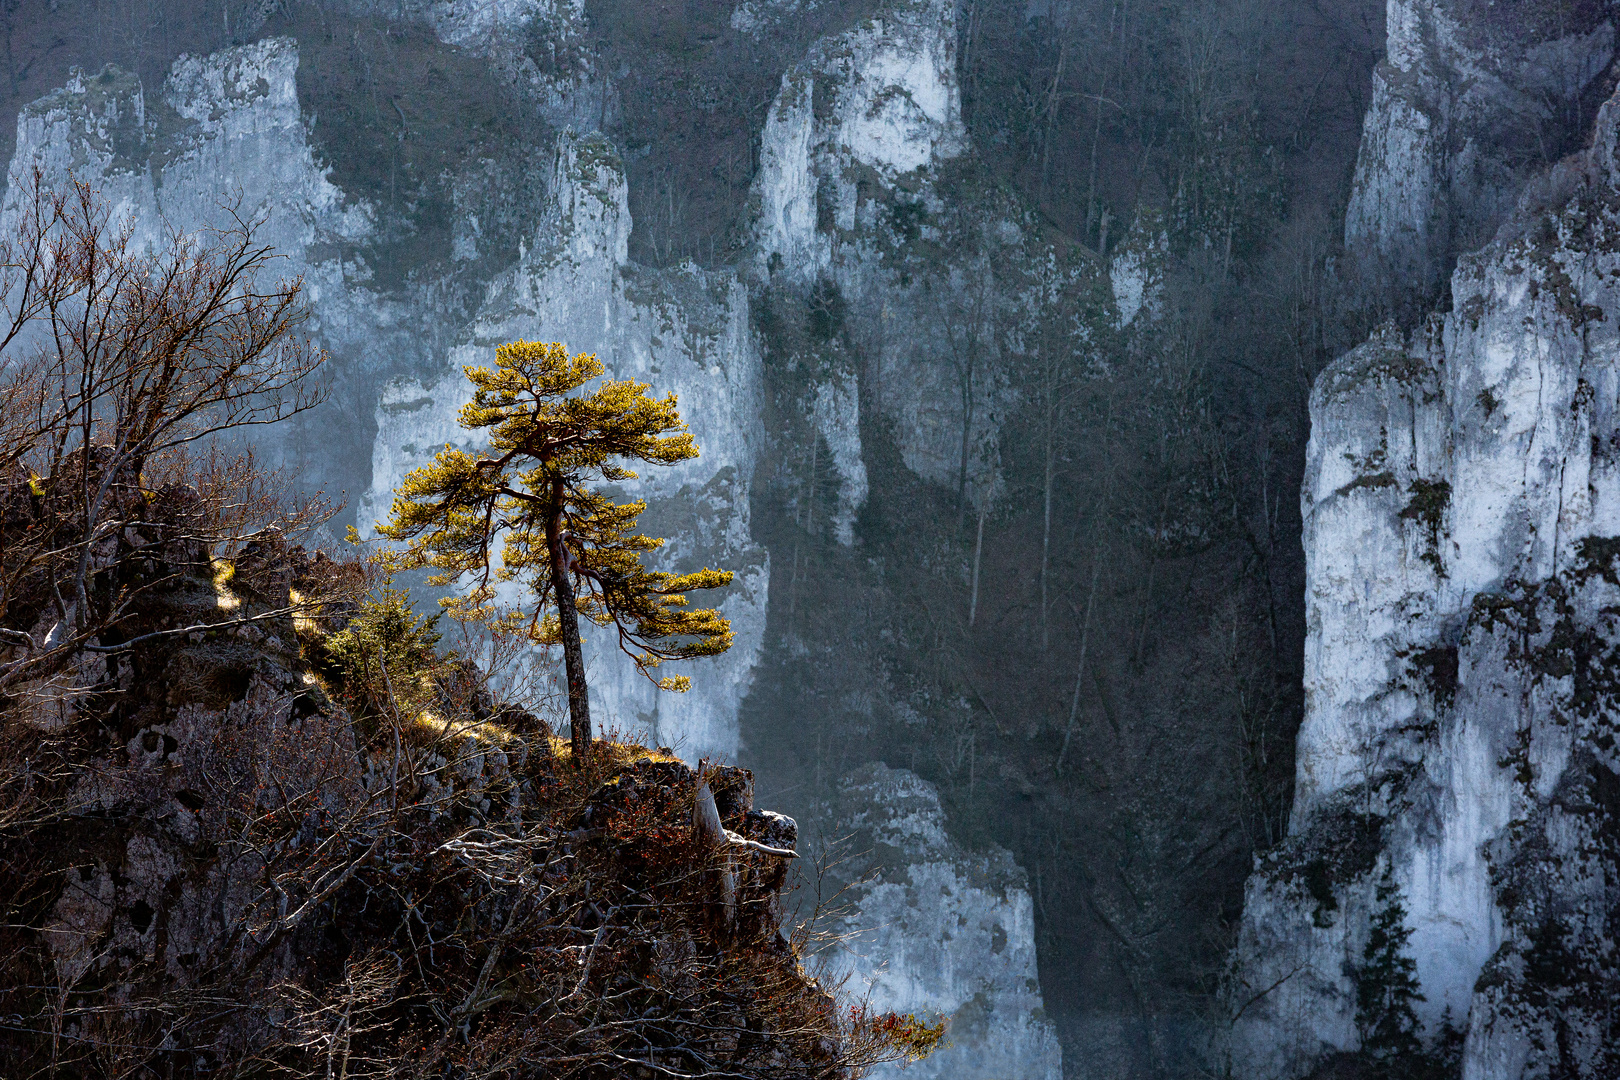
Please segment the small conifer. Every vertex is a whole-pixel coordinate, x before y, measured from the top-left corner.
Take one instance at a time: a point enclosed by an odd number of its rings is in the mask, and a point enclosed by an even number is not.
[[[1377,907],[1363,953],[1363,963],[1357,973],[1357,1026],[1363,1055],[1380,1062],[1406,1062],[1420,1058],[1424,1051],[1418,1037],[1419,1023],[1413,1005],[1424,1000],[1414,961],[1405,951],[1412,931],[1405,923],[1406,913],[1398,885],[1387,866],[1376,890]]]
[[[465,575],[471,588],[441,602],[455,618],[484,620],[524,634],[539,645],[561,644],[567,678],[572,740],[578,760],[585,760],[591,729],[578,615],[615,630],[621,650],[663,689],[685,691],[690,683],[685,676],[656,679],[650,672],[662,662],[720,654],[733,642],[729,622],[714,609],[688,609],[687,592],[726,586],[732,573],[709,569],[681,575],[647,570],[639,556],[662,546],[663,540],[634,533],[644,501],[617,503],[588,485],[636,478],[624,461],[670,466],[698,456],[698,447],[680,419],[674,394],[655,400],[642,382],[607,380],[589,394],[569,395],[604,372],[594,354],[570,354],[562,344],[519,341],[498,347],[495,368],[465,367],[476,393],[458,416],[462,428],[488,431],[489,451],[474,455],[447,446],[431,464],[410,472],[397,490],[388,522],[377,527],[381,536],[407,545],[387,560],[391,569],[434,567],[433,584],[448,585]],[[533,598],[532,608],[503,614],[495,608],[496,586],[503,581],[523,584]]]

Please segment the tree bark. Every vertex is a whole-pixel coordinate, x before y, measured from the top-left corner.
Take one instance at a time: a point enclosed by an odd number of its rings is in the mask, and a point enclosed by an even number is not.
[[[1041,200],[1045,200],[1047,195],[1050,159],[1050,150],[1060,98],[1059,92],[1065,63],[1068,40],[1065,28],[1061,35],[1058,61],[1048,97],[1046,112],[1046,127],[1042,142],[1042,152],[1041,171],[1039,179]]]
[[[962,407],[962,421],[958,485],[958,527],[959,531],[965,518],[967,479],[970,455],[969,451],[974,414],[974,386],[976,359],[974,352],[977,344],[971,339],[968,344],[968,353],[959,372],[959,390]]]
[[[588,695],[578,618],[574,596],[563,556],[563,542],[561,538],[561,509],[563,502],[563,480],[559,478],[552,482],[552,510],[547,519],[546,532],[564,656],[564,664],[568,690],[571,744],[576,763],[583,764],[588,758],[592,737]]]
[[[1043,531],[1040,570],[1041,646],[1043,655],[1049,651],[1049,612],[1048,583],[1052,506],[1055,465],[1055,410],[1049,405],[1047,411],[1045,438],[1045,464],[1043,484]]]
[[[970,608],[968,623],[969,629],[973,627],[975,621],[978,598],[983,535],[988,500],[986,496],[985,502],[981,504],[978,521],[977,532],[973,563]]]
[[[1093,554],[1093,569],[1082,626],[1075,685],[1063,738],[1054,768],[1055,774],[1061,776],[1064,763],[1073,735],[1077,718],[1086,664],[1089,636],[1101,567],[1101,551],[1099,542]]]

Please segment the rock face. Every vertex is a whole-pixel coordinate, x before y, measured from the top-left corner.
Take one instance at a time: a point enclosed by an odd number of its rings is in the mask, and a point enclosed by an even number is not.
[[[1610,3],[1537,2],[1496,5],[1473,0],[1389,0],[1387,57],[1377,67],[1345,224],[1345,248],[1359,279],[1355,286],[1370,302],[1384,301],[1405,317],[1427,305],[1441,288],[1458,253],[1481,247],[1508,215],[1529,176],[1572,149],[1586,129],[1599,79],[1615,54],[1615,27]]]
[[[231,226],[227,208],[258,224],[256,235],[286,257],[278,272],[303,278],[311,309],[309,331],[332,353],[340,374],[329,406],[271,434],[261,447],[273,463],[291,468],[310,488],[354,492],[369,487],[370,406],[354,400],[373,393],[379,355],[401,365],[423,364],[445,332],[445,283],[422,283],[392,294],[373,287],[374,267],[364,250],[377,231],[377,209],[347,197],[329,181],[310,151],[296,96],[297,46],[290,38],[274,38],[200,58],[181,57],[159,95],[148,95],[135,77],[111,68],[85,77],[27,107],[18,118],[18,143],[0,216],[18,213],[36,168],[47,185],[61,182],[69,171],[98,188],[114,212],[129,223],[137,245],[160,246],[169,231]]]
[[[476,4],[449,0],[340,0],[340,5],[357,14],[378,16],[397,22],[425,23],[441,41],[487,59],[504,80],[520,89],[538,113],[557,126],[605,123],[614,115],[612,90],[582,40],[585,30],[584,0],[482,0]]]
[[[1004,849],[976,855],[962,850],[947,837],[937,791],[913,773],[876,764],[854,771],[839,785],[835,835],[843,836],[852,860],[837,869],[850,882],[859,914],[843,923],[849,935],[833,965],[848,974],[857,990],[866,989],[876,1009],[949,1015],[949,1047],[902,1073],[890,1065],[873,1076],[986,1077],[1061,1080],[1062,1068],[1055,1034],[1042,1009],[1033,943],[1033,906],[1023,873]],[[861,874],[881,867],[881,877],[861,882]]]
[[[891,188],[900,179],[959,155],[966,147],[956,76],[955,6],[938,0],[906,0],[845,34],[816,46],[807,60],[786,74],[762,136],[759,200],[758,258],[768,269],[774,261],[789,278],[808,283],[831,270],[837,242],[856,229],[859,211],[872,203],[871,194],[860,190],[862,180]]]
[[[1612,1006],[1620,987],[1613,943],[1620,925],[1620,759],[1616,752],[1620,505],[1620,293],[1619,100],[1598,112],[1592,146],[1529,186],[1492,244],[1460,259],[1451,281],[1453,308],[1407,336],[1390,328],[1331,366],[1316,383],[1303,503],[1307,568],[1306,720],[1299,736],[1297,792],[1288,841],[1259,865],[1248,889],[1235,971],[1233,1057],[1240,1076],[1297,1077],[1334,1052],[1376,1052],[1374,1000],[1388,985],[1387,948],[1370,935],[1375,924],[1402,926],[1422,999],[1407,997],[1427,1045],[1443,1047],[1448,1022],[1461,1032],[1461,1073],[1468,1080],[1616,1076],[1620,1036]],[[1580,41],[1606,42],[1607,29],[1595,27]]]
[[[951,210],[940,188],[941,172],[968,149],[956,77],[956,6],[944,0],[905,0],[844,34],[818,44],[804,62],[786,74],[761,136],[760,170],[756,181],[755,274],[771,288],[815,292],[816,302],[836,305],[840,321],[853,327],[875,399],[894,424],[906,465],[925,479],[953,486],[959,483],[964,443],[980,448],[996,442],[997,390],[979,325],[951,325],[936,294],[923,289],[924,274],[906,273],[915,243],[954,240],[964,247],[938,286],[949,293],[967,295],[987,279],[984,236],[949,236],[953,225],[971,234],[981,223],[947,225]],[[829,428],[823,421],[835,400],[855,405],[860,394],[852,357],[829,354],[821,362],[829,377],[810,395],[844,487],[847,515],[864,502],[866,482],[854,416]],[[977,384],[967,391],[978,407],[965,439],[954,417],[962,412],[962,368],[981,360]],[[981,295],[963,306],[984,315],[989,300]],[[1008,223],[1009,233],[987,243],[1017,240],[1018,228]]]
[[[1025,211],[974,185],[956,78],[956,5],[948,0],[906,0],[812,49],[805,61],[788,72],[766,120],[753,196],[756,213],[750,271],[757,303],[770,315],[785,296],[808,311],[809,333],[769,342],[778,409],[802,416],[802,431],[766,433],[781,456],[808,463],[790,482],[803,491],[824,459],[838,487],[828,532],[840,546],[856,543],[854,524],[869,491],[863,432],[875,416],[887,421],[904,465],[923,479],[954,489],[963,483],[972,502],[987,507],[996,493],[998,425],[1005,406],[1001,355],[989,329],[993,307],[1020,303],[995,276],[993,263],[1037,250]],[[1032,903],[1021,872],[1003,849],[974,855],[950,842],[936,790],[913,774],[872,764],[838,782],[823,830],[830,837],[855,835],[850,852],[872,851],[849,870],[874,874],[851,891],[844,926],[861,932],[838,963],[879,1008],[951,1016],[950,1047],[907,1072],[962,1080],[1060,1077],[1063,1069],[1055,1030],[1043,1011],[1036,969]],[[760,20],[764,5],[748,5],[736,17]]]
[[[993,252],[1018,250],[1026,235],[1017,212],[982,194],[961,176],[968,149],[956,78],[956,5],[948,0],[905,0],[817,46],[787,74],[766,119],[754,189],[754,245],[748,269],[757,303],[770,315],[785,296],[808,311],[809,334],[769,343],[778,408],[795,414],[803,431],[766,433],[780,456],[809,462],[793,484],[815,484],[818,467],[837,481],[828,529],[832,542],[850,547],[869,486],[862,432],[875,413],[888,420],[905,466],[925,479],[954,489],[966,473],[974,502],[988,503],[993,490],[1000,387],[995,346],[986,342],[989,305],[1005,302],[988,270]],[[837,783],[825,826],[826,836],[856,835],[849,851],[873,853],[857,863],[875,876],[853,889],[843,927],[864,929],[837,963],[879,1008],[951,1016],[951,1047],[907,1071],[929,1077],[1057,1079],[1063,1073],[1056,1033],[1044,1014],[1036,972],[1032,904],[1021,872],[1005,851],[969,854],[947,839],[938,794],[910,772],[871,765]],[[766,5],[745,5],[735,18],[765,20]],[[974,313],[955,321],[942,308]]]

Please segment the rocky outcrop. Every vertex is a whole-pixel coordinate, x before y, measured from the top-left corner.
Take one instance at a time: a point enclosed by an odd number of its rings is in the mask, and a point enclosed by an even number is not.
[[[755,276],[769,287],[807,294],[834,315],[828,338],[850,327],[866,360],[862,364],[830,343],[814,366],[824,371],[805,397],[828,441],[843,488],[841,514],[852,515],[864,500],[866,484],[857,427],[852,418],[828,428],[829,404],[843,400],[859,403],[861,368],[895,428],[907,466],[928,480],[956,486],[963,438],[951,416],[963,411],[957,374],[938,358],[978,350],[981,327],[954,327],[941,317],[939,300],[921,285],[939,266],[912,275],[916,244],[943,240],[947,201],[938,188],[941,169],[968,149],[956,77],[956,6],[943,0],[902,0],[848,32],[818,44],[804,62],[789,71],[766,119],[754,192]],[[971,394],[982,407],[965,440],[978,448],[996,441],[996,379],[987,361]],[[969,293],[984,276],[982,242],[942,287]]]
[[[1060,1080],[1063,1073],[1055,1032],[1042,1007],[1033,939],[1033,905],[1023,872],[1000,847],[981,854],[964,851],[946,835],[944,814],[934,787],[912,773],[875,764],[856,770],[838,785],[833,834],[850,857],[834,869],[839,883],[848,885],[851,910],[840,919],[841,949],[833,964],[880,1010],[949,1016],[949,1046],[901,1073],[891,1065],[873,1076],[970,1077]]]
[[[805,972],[784,935],[779,897],[797,836],[792,819],[753,810],[751,777],[734,767],[697,773],[666,754],[599,740],[589,761],[576,760],[520,703],[494,701],[477,667],[439,655],[408,607],[361,601],[367,575],[261,531],[220,558],[194,537],[196,521],[231,497],[180,486],[130,493],[144,519],[113,534],[108,588],[133,596],[72,655],[40,660],[54,683],[74,671],[84,687],[69,710],[46,708],[14,680],[0,704],[0,1006],[0,1066],[8,1076],[51,1070],[105,1077],[134,1067],[178,1077],[259,1075],[266,1067],[305,1076],[340,1067],[390,1075],[520,1058],[538,1076],[579,1067],[705,1076],[717,1059],[752,1076],[809,1077],[894,1055],[891,1018],[845,1009]],[[9,485],[0,496],[4,532],[13,537],[71,502],[71,476]],[[4,662],[16,661],[20,619],[45,605],[46,576],[9,563]],[[700,833],[693,807],[706,806],[720,844]]]
[[[1386,57],[1375,69],[1372,101],[1366,120],[1343,234],[1353,289],[1364,306],[1388,308],[1409,322],[1434,300],[1459,254],[1482,246],[1508,215],[1529,177],[1574,148],[1586,129],[1604,73],[1615,55],[1615,26],[1610,4],[1546,2],[1499,5],[1470,0],[1389,0]]]
[[[1467,1080],[1615,1076],[1620,1035],[1611,1006],[1620,984],[1612,946],[1620,920],[1620,764],[1616,749],[1620,519],[1620,295],[1613,284],[1620,273],[1620,100],[1598,112],[1592,147],[1531,184],[1492,244],[1461,258],[1451,279],[1452,309],[1407,335],[1390,328],[1331,366],[1316,383],[1303,503],[1307,565],[1306,719],[1299,735],[1296,799],[1287,843],[1262,861],[1249,885],[1235,969],[1233,1057],[1242,1076],[1296,1078],[1333,1053],[1390,1054],[1401,1007],[1410,1007],[1428,1053],[1444,1057],[1447,1025],[1460,1032],[1460,1071]],[[1417,985],[1397,987],[1403,957]]]
[[[767,118],[761,144],[756,257],[769,272],[774,265],[791,280],[810,283],[830,271],[836,242],[860,224],[870,225],[878,208],[869,189],[874,183],[886,189],[960,154],[967,147],[956,77],[955,5],[934,0],[903,0],[862,25],[812,49],[809,58],[788,73]]]
[[[35,169],[47,185],[59,184],[69,172],[96,187],[114,214],[129,224],[137,246],[158,247],[172,231],[232,227],[231,212],[256,225],[256,236],[283,256],[275,271],[302,278],[311,316],[307,328],[333,355],[341,391],[327,407],[267,434],[260,445],[267,461],[293,470],[307,486],[332,492],[361,491],[369,485],[370,425],[351,421],[370,412],[352,399],[372,391],[378,367],[424,365],[456,313],[445,281],[418,281],[399,291],[375,288],[377,261],[369,246],[379,232],[377,208],[344,196],[313,157],[296,96],[297,46],[290,38],[273,38],[199,58],[181,57],[158,94],[149,94],[136,77],[111,67],[73,82],[22,111],[0,222],[12,220],[26,201]]]

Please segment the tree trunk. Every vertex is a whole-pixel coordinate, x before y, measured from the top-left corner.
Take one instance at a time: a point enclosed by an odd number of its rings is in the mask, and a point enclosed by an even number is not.
[[[1060,98],[1059,93],[1066,57],[1066,51],[1068,42],[1066,32],[1060,42],[1059,56],[1046,107],[1046,126],[1042,144],[1042,157],[1040,178],[1040,197],[1043,202],[1047,195],[1050,160],[1050,150]]]
[[[1045,466],[1043,486],[1043,530],[1040,572],[1040,595],[1042,650],[1043,655],[1049,650],[1049,612],[1048,583],[1052,504],[1055,464],[1055,420],[1048,412],[1045,436]]]
[[[1145,647],[1145,637],[1149,623],[1158,558],[1157,545],[1163,537],[1167,521],[1169,496],[1168,490],[1161,502],[1161,512],[1158,522],[1157,534],[1149,545],[1147,581],[1143,593],[1141,618],[1134,653],[1134,661],[1140,665]]]
[[[1101,550],[1099,542],[1093,554],[1093,569],[1082,626],[1075,685],[1063,738],[1054,768],[1057,775],[1061,776],[1065,760],[1075,728],[1086,666],[1089,634],[1101,570]]]
[[[959,533],[965,519],[967,479],[970,454],[969,452],[974,414],[974,370],[976,359],[971,350],[976,346],[970,341],[968,355],[964,366],[959,373],[959,387],[962,409],[962,421],[958,484],[958,527]]]
[[[571,741],[576,760],[583,762],[588,754],[592,738],[592,731],[579,625],[572,590],[565,573],[556,576],[557,601],[568,689]]]
[[[975,622],[978,597],[983,535],[987,506],[987,498],[980,508],[973,564],[970,606],[968,625],[971,630]]]
[[[564,657],[564,664],[568,690],[571,743],[576,764],[582,765],[587,761],[592,739],[588,695],[579,625],[574,596],[564,560],[560,518],[563,499],[563,480],[553,480],[552,495],[552,511],[548,516],[546,530]]]
[[[706,781],[700,778],[694,800],[693,819],[694,834],[706,848],[721,851],[720,866],[715,876],[716,892],[723,925],[728,931],[734,926],[737,914],[737,885],[735,868],[729,840],[725,831],[711,790]]]
[[[1108,475],[1100,508],[1094,526],[1091,579],[1081,629],[1081,637],[1075,687],[1063,738],[1055,765],[1055,773],[1060,776],[1075,727],[1086,665],[1089,635],[1102,565],[1104,528],[1111,502],[1113,478],[1110,459]],[[1112,403],[1110,399],[1108,415],[1111,427]]]

